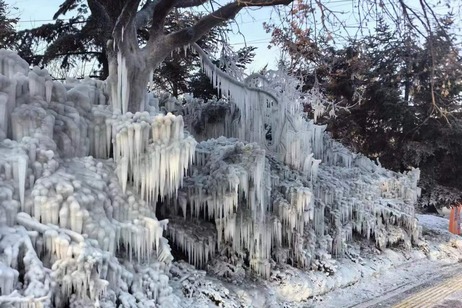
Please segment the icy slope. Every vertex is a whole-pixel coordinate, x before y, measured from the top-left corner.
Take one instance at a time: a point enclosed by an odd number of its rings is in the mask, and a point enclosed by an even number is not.
[[[317,125],[303,116],[301,101],[291,87],[295,88],[294,81],[280,72],[273,73],[274,80],[268,79],[258,82],[263,88],[255,89],[235,81],[212,66],[207,59],[203,58],[206,73],[223,93],[228,93],[226,99],[203,103],[187,98],[184,105],[174,104],[184,116],[186,124],[197,140],[207,140],[198,144],[192,174],[185,179],[185,185],[180,191],[180,198],[173,200],[164,217],[184,216],[184,225],[176,224],[175,233],[184,233],[180,229],[187,226],[190,217],[215,224],[218,251],[233,264],[242,264],[268,279],[273,265],[289,264],[302,268],[314,268],[333,272],[332,257],[342,257],[348,243],[352,241],[354,234],[371,240],[381,249],[403,242],[407,248],[418,239],[420,232],[413,208],[420,190],[417,186],[419,171],[413,170],[406,174],[390,172],[363,156],[354,154],[324,134],[324,126]],[[209,255],[210,245],[194,245],[194,253],[183,239],[178,243],[173,241],[198,267],[205,263],[203,259],[191,258],[191,254],[205,256]],[[263,123],[266,130],[266,137],[245,124],[249,121]],[[214,234],[214,230],[193,235],[187,242],[210,243],[210,239],[201,238],[201,234]],[[239,107],[242,101],[252,101],[253,105],[244,111]],[[305,99],[318,100],[313,94],[306,94]],[[237,139],[225,139],[219,135],[228,137]],[[258,142],[246,144],[241,141]],[[204,251],[196,251],[200,246]]]

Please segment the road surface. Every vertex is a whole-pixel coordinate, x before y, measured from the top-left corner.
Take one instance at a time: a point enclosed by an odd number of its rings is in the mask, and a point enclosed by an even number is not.
[[[448,275],[443,275],[435,278],[434,280],[422,282],[422,284],[405,287],[398,289],[385,296],[354,306],[356,308],[368,308],[377,307],[384,308],[388,307],[397,308],[462,308],[462,271],[453,271]]]
[[[392,306],[394,308],[462,308],[462,273],[443,280],[435,285],[423,288],[422,290],[410,295],[403,299],[398,303]]]

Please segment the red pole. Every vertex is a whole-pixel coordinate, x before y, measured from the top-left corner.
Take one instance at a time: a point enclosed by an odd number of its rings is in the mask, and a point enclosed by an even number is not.
[[[449,231],[454,234],[460,235],[461,233],[460,223],[461,218],[460,217],[461,210],[461,206],[459,203],[451,208],[451,210],[449,222]]]

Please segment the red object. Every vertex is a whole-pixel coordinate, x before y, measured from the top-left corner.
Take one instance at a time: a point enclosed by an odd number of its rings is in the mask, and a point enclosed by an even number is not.
[[[461,205],[456,206],[452,207],[450,215],[449,226],[449,231],[454,234],[460,235],[461,233],[461,228],[460,223],[461,225],[461,220],[460,215],[462,207]]]

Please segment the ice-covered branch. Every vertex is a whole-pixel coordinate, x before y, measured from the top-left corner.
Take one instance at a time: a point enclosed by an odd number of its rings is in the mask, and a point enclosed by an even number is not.
[[[278,104],[278,100],[276,96],[269,92],[261,89],[248,86],[232,77],[215,66],[210,60],[203,50],[196,44],[192,44],[193,48],[201,57],[203,69],[205,73],[211,81],[213,86],[218,89],[223,95],[231,98],[233,103],[237,106],[240,112],[241,121],[243,125],[239,134],[241,139],[251,142],[256,142],[266,147],[265,124],[271,124],[264,122],[264,118],[271,113]],[[283,117],[283,114],[279,114],[278,117]]]
[[[235,85],[243,90],[243,92],[248,91],[255,91],[263,94],[267,96],[276,102],[278,101],[275,95],[265,90],[257,88],[251,86],[241,82],[230,76],[230,75],[216,67],[205,52],[200,47],[200,46],[195,43],[191,44],[191,45],[201,58],[203,65],[209,68],[212,68],[213,73],[217,75],[213,78],[211,78],[212,81],[217,78],[225,79],[229,83]],[[214,84],[214,86],[218,87],[222,86],[219,84]],[[252,76],[253,77],[257,76],[254,73]],[[226,95],[228,93],[221,92]],[[220,90],[224,90],[221,87]]]

